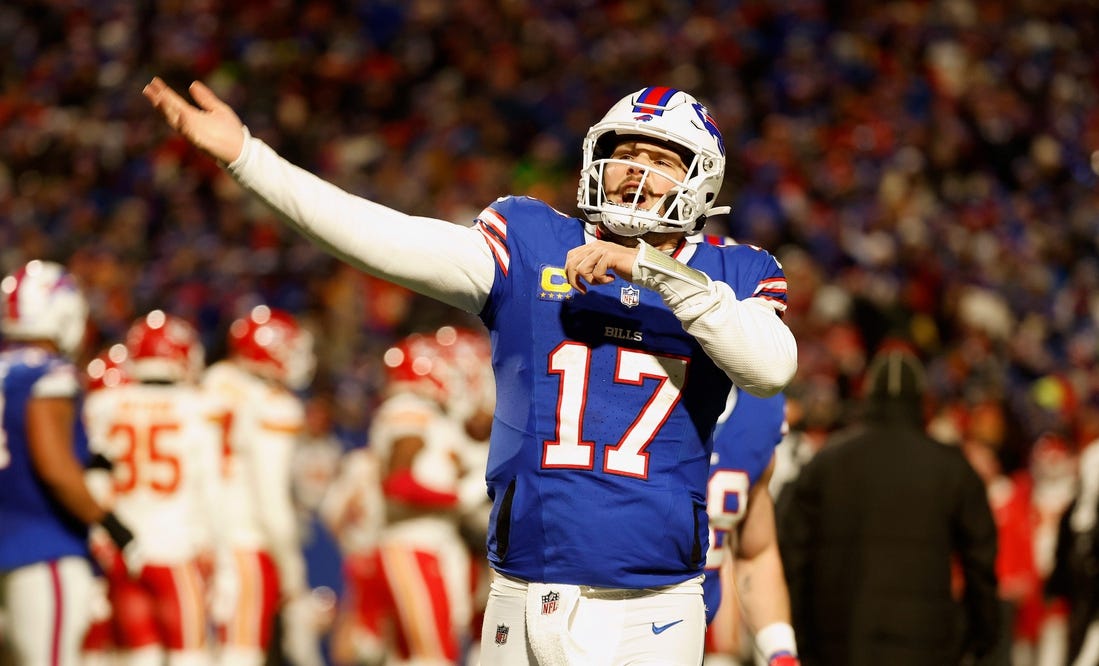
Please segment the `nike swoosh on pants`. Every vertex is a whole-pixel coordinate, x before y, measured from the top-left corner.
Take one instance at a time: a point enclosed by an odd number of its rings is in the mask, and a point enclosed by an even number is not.
[[[659,634],[663,632],[673,626],[684,621],[681,619],[659,626],[657,626],[653,621],[651,629],[653,634]]]

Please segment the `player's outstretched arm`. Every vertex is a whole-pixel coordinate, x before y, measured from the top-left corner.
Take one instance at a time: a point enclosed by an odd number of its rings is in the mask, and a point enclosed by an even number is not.
[[[142,90],[144,95],[172,129],[223,164],[240,185],[270,206],[285,222],[335,256],[368,273],[475,314],[482,309],[495,277],[495,261],[477,229],[429,217],[414,217],[350,193],[286,161],[260,140],[249,136],[239,117],[206,86],[196,81],[188,89],[198,106],[193,105],[156,77]]]

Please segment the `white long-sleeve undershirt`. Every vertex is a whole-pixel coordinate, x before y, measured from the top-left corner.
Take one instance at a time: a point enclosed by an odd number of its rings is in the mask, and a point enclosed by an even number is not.
[[[433,218],[411,216],[347,192],[288,162],[257,138],[246,138],[242,152],[228,169],[241,185],[258,196],[302,234],[316,241],[334,255],[365,272],[472,313],[478,313],[483,308],[494,279],[494,261],[481,235],[476,229]]]
[[[227,169],[243,187],[261,198],[294,228],[346,262],[366,272],[473,314],[482,311],[495,277],[494,259],[477,229],[432,218],[411,216],[352,194],[286,161],[260,140],[247,136],[241,154]],[[707,280],[683,292],[683,276],[660,271],[638,271],[636,264],[634,282],[657,290],[687,330],[736,384],[755,395],[772,395],[787,385],[796,370],[796,344],[790,331],[765,301],[751,298],[741,301],[726,284]]]

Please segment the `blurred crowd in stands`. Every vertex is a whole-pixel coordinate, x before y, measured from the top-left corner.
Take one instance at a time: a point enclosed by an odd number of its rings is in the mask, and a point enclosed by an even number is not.
[[[912,339],[928,362],[936,437],[967,447],[991,479],[1047,469],[1050,450],[1073,458],[1099,434],[1099,9],[1089,0],[905,0],[884,2],[805,0],[149,0],[145,1],[9,0],[0,7],[0,267],[5,273],[32,257],[60,260],[83,279],[92,304],[93,350],[119,338],[136,315],[158,307],[193,321],[216,360],[231,319],[260,301],[295,313],[316,336],[319,367],[310,397],[331,410],[332,428],[348,448],[361,444],[379,395],[382,350],[410,331],[472,322],[468,316],[356,272],[281,226],[261,204],[244,197],[218,167],[164,130],[139,93],[154,72],[178,89],[201,78],[236,109],[252,131],[294,162],[349,190],[401,210],[467,223],[500,194],[530,194],[574,214],[581,141],[589,125],[622,94],[651,84],[684,88],[706,102],[724,132],[730,175],[720,196],[733,213],[713,219],[709,231],[766,247],[781,259],[790,284],[787,320],[799,342],[799,372],[787,391],[791,430],[812,446],[841,424],[877,343],[894,335]]]

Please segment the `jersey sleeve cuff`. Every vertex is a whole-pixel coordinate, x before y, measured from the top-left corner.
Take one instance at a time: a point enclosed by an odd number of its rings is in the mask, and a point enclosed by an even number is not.
[[[227,165],[222,164],[231,172],[235,174],[242,169],[244,164],[246,164],[252,152],[251,148],[252,144],[252,137],[247,127],[248,126],[242,125],[243,141],[241,151],[237,158]]]

